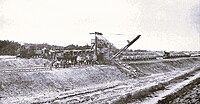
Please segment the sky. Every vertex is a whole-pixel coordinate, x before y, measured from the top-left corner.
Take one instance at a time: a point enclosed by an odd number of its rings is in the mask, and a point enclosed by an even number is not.
[[[105,38],[107,39],[120,49],[127,44],[127,40],[131,40],[138,35],[141,35],[140,39],[133,44],[130,48],[132,49],[163,50],[200,50],[200,0],[0,0],[0,40],[13,40],[21,43],[25,42],[32,43],[47,43],[53,45],[59,45],[66,46],[70,44],[86,45],[91,43],[91,38],[94,38],[94,35],[90,35],[89,33],[97,31],[103,33]],[[123,35],[114,35],[116,34],[125,34]]]

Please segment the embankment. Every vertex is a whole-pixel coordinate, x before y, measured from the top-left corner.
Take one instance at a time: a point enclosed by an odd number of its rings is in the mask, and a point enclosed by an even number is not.
[[[114,81],[120,80],[122,81],[130,78],[126,76],[126,75],[122,73],[113,66],[105,66],[96,65],[92,66],[82,67],[61,69],[50,71],[29,72],[22,72],[4,73],[0,73],[0,97],[5,97],[24,96],[33,95],[37,93],[56,92],[65,91],[81,87],[85,87],[94,85],[98,84],[107,83]]]
[[[28,67],[40,66],[44,66],[44,64],[49,64],[50,62],[49,60],[40,58],[36,59],[30,59],[16,58],[1,58],[0,61],[0,70],[7,69],[23,68]]]
[[[190,57],[192,58],[183,58],[171,59],[157,60],[149,61],[145,61],[133,62],[128,65],[132,66],[132,69],[139,71],[137,72],[142,72],[142,74],[148,75],[153,74],[166,72],[178,70],[185,70],[190,69],[192,68],[200,65],[200,58],[194,57]]]

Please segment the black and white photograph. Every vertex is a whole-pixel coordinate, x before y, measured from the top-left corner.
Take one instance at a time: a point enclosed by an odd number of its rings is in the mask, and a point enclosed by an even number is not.
[[[0,0],[0,104],[200,104],[200,0]]]

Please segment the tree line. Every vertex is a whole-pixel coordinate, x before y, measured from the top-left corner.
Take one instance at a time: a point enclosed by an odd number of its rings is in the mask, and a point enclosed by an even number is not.
[[[23,45],[17,42],[6,40],[0,40],[0,55],[21,55],[19,56],[24,58],[28,58],[32,57],[35,53],[35,50],[40,50],[44,48],[48,49],[49,50],[53,50],[57,49],[64,50],[79,50],[88,49],[92,48],[88,45],[82,46],[72,44],[65,46],[50,45],[46,43],[38,44],[28,43],[24,43]]]

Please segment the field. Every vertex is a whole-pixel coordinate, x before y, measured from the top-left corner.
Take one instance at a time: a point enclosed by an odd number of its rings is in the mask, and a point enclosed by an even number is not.
[[[55,103],[53,104],[62,103],[87,103],[91,104],[108,103],[120,104],[129,103],[147,103],[151,102],[152,104],[157,103],[163,104],[164,103],[174,104],[179,103],[186,103],[190,102],[195,103],[199,103],[199,90],[200,80],[199,82],[200,74],[200,58],[196,57],[190,57],[186,58],[164,59],[157,60],[141,61],[137,61],[128,63],[132,70],[136,70],[138,76],[133,78],[119,70],[116,66],[112,65],[93,65],[75,66],[67,68],[61,68],[49,70],[44,70],[23,71],[23,68],[27,68],[44,67],[44,62],[45,63],[51,63],[47,60],[43,59],[22,59],[18,58],[0,59],[0,103],[7,104],[12,104],[10,103],[19,104],[26,104],[33,103],[37,104],[46,103]],[[22,71],[14,71],[19,69],[22,68]],[[2,71],[4,70],[10,70],[8,71]],[[47,69],[50,67],[46,66]]]

